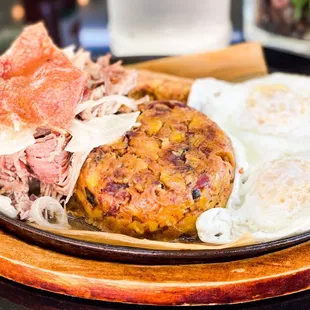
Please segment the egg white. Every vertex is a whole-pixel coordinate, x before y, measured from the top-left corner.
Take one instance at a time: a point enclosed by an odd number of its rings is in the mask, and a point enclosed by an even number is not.
[[[189,99],[189,105],[203,112],[234,136],[239,139],[241,143],[245,145],[248,161],[254,164],[259,161],[272,160],[284,154],[292,154],[310,150],[310,77],[278,73],[265,77],[238,84],[233,84],[213,79],[201,79],[194,83]]]
[[[206,114],[222,128],[232,140],[236,161],[236,170],[233,190],[225,209],[217,208],[206,211],[198,219],[196,225],[200,239],[205,242],[219,244],[223,244],[234,241],[249,232],[256,241],[271,240],[298,233],[309,229],[310,221],[310,77],[276,73],[265,77],[238,84],[233,84],[213,79],[202,79],[195,82],[189,97],[189,105]]]
[[[233,207],[235,208],[214,208],[203,213],[198,219],[196,224],[199,237],[204,242],[219,244],[223,244],[234,241],[241,237],[244,233],[251,233],[253,237],[256,241],[266,241],[291,235],[297,232],[301,232],[309,229],[310,221],[310,155],[286,156],[270,162],[265,162],[251,168],[248,172],[248,177],[240,187],[240,204]]]

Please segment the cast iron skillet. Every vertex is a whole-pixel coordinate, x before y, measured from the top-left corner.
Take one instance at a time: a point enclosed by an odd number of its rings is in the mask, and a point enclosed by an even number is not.
[[[177,251],[169,250],[155,250],[143,249],[125,246],[117,246],[78,240],[61,236],[32,227],[25,223],[18,220],[11,219],[0,213],[0,227],[19,238],[42,247],[74,256],[100,260],[149,265],[207,263],[242,259],[266,254],[299,244],[310,239],[310,231],[299,235],[279,240],[247,246],[217,250],[181,250]],[[271,71],[277,71],[310,74],[310,61],[299,57],[266,49],[265,52],[266,58]],[[156,58],[155,57],[126,57],[121,59],[127,64]],[[294,62],[296,66],[294,71]]]

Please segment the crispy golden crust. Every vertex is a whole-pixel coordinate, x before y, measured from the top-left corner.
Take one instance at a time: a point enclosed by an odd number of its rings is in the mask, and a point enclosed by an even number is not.
[[[193,81],[192,79],[182,78],[167,74],[161,73],[152,72],[147,70],[137,70],[138,75],[138,79],[137,86],[129,93],[129,97],[136,99],[142,98],[146,95],[150,96],[151,100],[176,100],[181,102],[186,103],[188,98]]]
[[[161,240],[171,240],[184,236],[196,237],[195,223],[198,216],[204,211],[215,206],[224,207],[231,192],[234,175],[235,165],[233,152],[230,140],[217,125],[201,113],[179,102],[166,101],[140,106],[142,112],[138,120],[142,125],[130,131],[120,140],[112,145],[99,147],[92,152],[86,161],[80,175],[77,185],[76,195],[82,206],[89,222],[104,231],[116,232],[138,237],[143,237]]]

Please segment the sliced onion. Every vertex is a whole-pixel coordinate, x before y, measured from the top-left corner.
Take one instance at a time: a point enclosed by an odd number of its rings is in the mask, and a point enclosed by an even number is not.
[[[64,50],[62,50],[66,56],[70,59],[72,59],[75,55],[76,46],[73,44],[68,46],[64,48],[62,49]]]
[[[134,112],[132,113],[128,113],[116,115],[107,115],[100,117],[96,117],[88,121],[80,121],[76,119],[73,120],[69,129],[69,131],[72,136],[72,138],[66,147],[66,151],[74,153],[75,152],[86,152],[94,148],[105,144],[109,144],[115,142],[120,138],[129,130],[135,125],[139,112]]]
[[[118,102],[119,104],[123,104],[135,110],[138,108],[135,104],[134,106],[134,100],[131,99],[127,97],[120,95],[112,95],[110,96],[106,96],[97,100],[88,100],[82,103],[78,104],[76,110],[75,114],[77,115],[86,109],[92,108],[104,103],[114,101],[117,106]]]
[[[1,126],[0,131],[0,155],[8,155],[16,153],[22,150],[35,143],[35,140],[33,136],[33,131],[29,129],[24,129],[17,131],[16,131],[12,128],[5,126]]]
[[[11,199],[8,197],[1,195],[0,196],[0,212],[4,213],[7,216],[11,218],[17,218],[18,213],[14,207],[13,207],[11,203]]]
[[[33,221],[40,226],[49,228],[60,229],[67,229],[71,227],[68,223],[68,218],[65,210],[57,200],[51,197],[45,196],[39,198],[35,200],[31,207],[30,216],[32,221]],[[48,215],[52,216],[56,221],[56,223],[50,223],[48,220]]]

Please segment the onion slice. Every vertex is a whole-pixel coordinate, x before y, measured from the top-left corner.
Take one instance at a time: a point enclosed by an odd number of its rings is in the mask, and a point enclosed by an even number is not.
[[[133,127],[136,123],[137,118],[140,112],[132,112],[134,113],[129,113],[114,115],[105,115],[101,117],[96,117],[88,121],[80,121],[76,119],[73,120],[69,129],[69,131],[72,137],[65,150],[72,153],[77,152],[86,152],[94,148],[105,144],[109,144],[115,142],[120,138],[129,130]]]
[[[35,139],[34,139],[32,130],[28,129],[24,129],[17,131],[16,131],[12,128],[5,126],[1,126],[0,131],[0,155],[8,155],[16,153],[22,150],[35,143]]]
[[[76,47],[73,43],[72,45],[70,45],[62,49],[63,53],[67,56],[67,58],[71,60],[75,55],[76,53],[75,54]]]
[[[96,100],[88,100],[81,103],[77,105],[76,111],[75,114],[77,115],[86,109],[90,109],[102,104],[107,103],[114,102],[117,107],[116,111],[110,114],[112,114],[117,112],[119,107],[123,104],[135,110],[138,108],[135,104],[134,106],[134,100],[122,95],[109,95],[111,96],[106,96]]]
[[[40,226],[49,228],[60,229],[67,229],[71,226],[68,223],[68,218],[65,210],[57,200],[51,197],[44,196],[35,200],[31,207],[30,215],[31,221],[33,221]],[[55,220],[55,223],[51,223],[48,219],[50,217]]]

